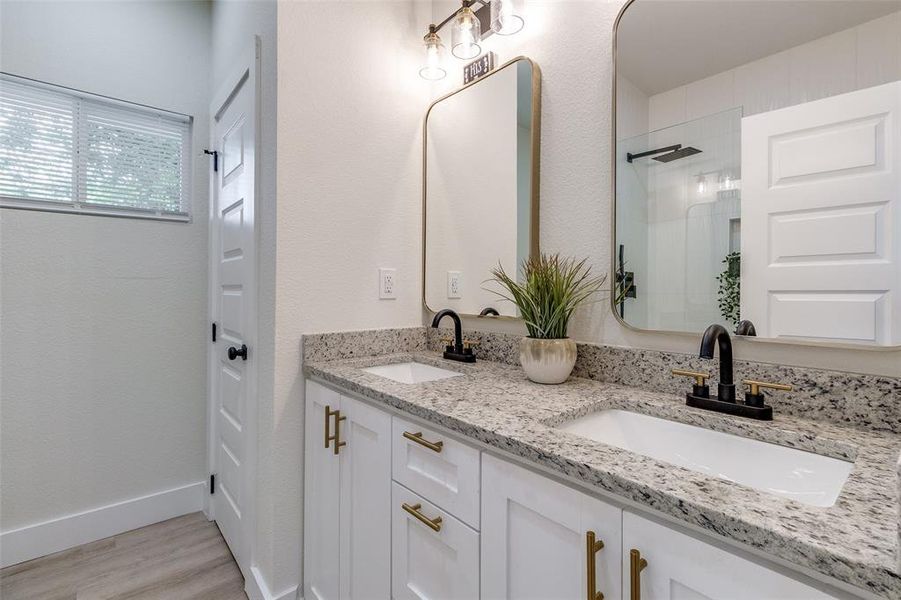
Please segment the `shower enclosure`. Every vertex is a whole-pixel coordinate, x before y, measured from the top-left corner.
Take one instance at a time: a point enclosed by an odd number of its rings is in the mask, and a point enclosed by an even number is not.
[[[696,331],[716,322],[733,329],[739,318],[738,278],[740,266],[741,108],[736,108],[619,141],[616,168],[617,310],[626,322],[636,327],[648,329]]]

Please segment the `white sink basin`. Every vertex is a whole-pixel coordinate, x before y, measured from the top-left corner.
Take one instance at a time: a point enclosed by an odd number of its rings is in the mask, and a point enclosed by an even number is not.
[[[853,466],[850,462],[785,447],[621,410],[604,410],[572,421],[560,426],[561,430],[695,471],[738,483],[813,506],[828,507],[834,504]]]
[[[434,381],[459,376],[462,374],[460,373],[416,362],[406,362],[366,368],[362,369],[363,371],[393,380],[400,383],[413,384]]]

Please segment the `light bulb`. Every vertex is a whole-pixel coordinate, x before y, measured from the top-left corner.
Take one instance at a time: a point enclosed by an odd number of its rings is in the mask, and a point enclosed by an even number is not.
[[[452,54],[459,59],[472,59],[478,57],[481,53],[481,48],[479,44],[481,40],[481,24],[469,5],[469,0],[464,0],[463,4],[454,21],[452,32]]]
[[[444,47],[441,43],[440,37],[436,33],[434,25],[430,25],[429,33],[423,38],[426,50],[426,61],[425,65],[419,72],[420,77],[424,79],[433,81],[443,79],[446,75],[446,71],[441,65],[444,52]]]
[[[697,193],[700,195],[704,195],[707,191],[707,184],[706,179],[703,173],[699,173],[697,177]]]
[[[513,0],[491,0],[491,27],[494,32],[500,35],[511,35],[520,31],[524,25],[523,19],[519,16],[515,14]]]

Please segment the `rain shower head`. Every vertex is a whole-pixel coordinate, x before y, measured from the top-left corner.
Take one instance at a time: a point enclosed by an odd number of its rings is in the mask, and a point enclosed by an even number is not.
[[[689,146],[655,157],[652,159],[660,162],[666,163],[703,152],[696,148]]]
[[[666,163],[703,152],[696,148],[690,146],[683,148],[681,144],[674,145],[647,151],[635,154],[627,153],[627,162],[631,163],[635,159],[650,156],[656,161]]]

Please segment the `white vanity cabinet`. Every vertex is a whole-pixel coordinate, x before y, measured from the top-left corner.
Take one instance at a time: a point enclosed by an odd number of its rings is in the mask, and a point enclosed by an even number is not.
[[[604,600],[619,600],[622,596],[621,570],[622,560],[621,548],[622,510],[530,471],[483,453],[482,466],[482,530],[481,587],[483,599],[581,600],[587,597],[590,577],[593,568],[593,592],[602,592]],[[587,532],[592,532],[603,547],[589,550]]]
[[[624,559],[622,569],[625,593],[636,599],[671,600],[761,600],[819,600],[836,598],[817,589],[713,545],[627,511],[623,514],[623,547]],[[647,561],[641,569],[640,560]]]
[[[391,445],[391,417],[385,412],[309,380],[306,386],[305,443],[304,598],[320,600],[390,598]]]
[[[305,449],[304,598],[311,600],[478,600],[580,600],[584,599],[629,600],[819,600],[851,596],[833,596],[783,569],[774,569],[703,535],[685,534],[683,527],[671,527],[484,452],[466,442],[308,380],[306,399]]]

